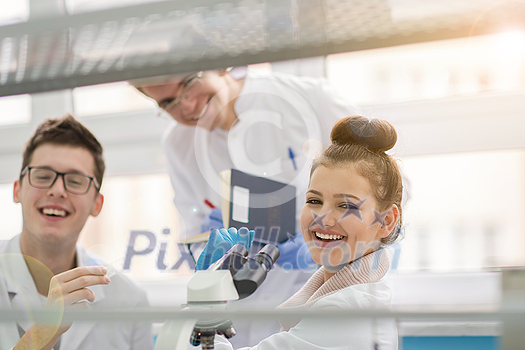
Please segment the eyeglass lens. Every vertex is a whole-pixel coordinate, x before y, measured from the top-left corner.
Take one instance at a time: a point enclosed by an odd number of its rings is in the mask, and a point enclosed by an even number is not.
[[[160,108],[166,111],[167,111],[172,107],[176,105],[179,105],[183,98],[188,98],[188,93],[198,84],[196,84],[202,76],[202,75],[201,71],[188,79],[181,91],[179,95],[175,99],[168,103],[164,105],[160,106]]]
[[[67,173],[63,175],[63,179],[65,190],[74,194],[83,194],[87,192],[91,183],[91,179],[87,176],[80,174],[71,173]],[[59,174],[51,169],[44,169],[34,168],[30,170],[29,176],[30,184],[34,187],[43,189],[50,188],[54,183]]]

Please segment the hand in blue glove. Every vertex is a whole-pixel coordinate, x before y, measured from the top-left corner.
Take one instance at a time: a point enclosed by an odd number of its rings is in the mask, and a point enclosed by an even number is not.
[[[286,270],[311,270],[316,268],[316,264],[313,260],[301,232],[299,232],[293,237],[279,245],[278,248],[280,252],[280,256],[276,262],[276,264]]]
[[[212,230],[213,229],[219,229],[224,228],[222,217],[222,212],[218,209],[212,209],[210,213],[203,221],[201,225],[201,233],[207,232]]]
[[[254,238],[254,231],[243,227],[238,230],[232,227],[227,230],[225,228],[217,229],[212,229],[209,238],[208,242],[200,255],[196,264],[196,270],[205,270],[212,264],[219,259],[230,249],[236,244],[242,244],[248,251],[250,248]]]

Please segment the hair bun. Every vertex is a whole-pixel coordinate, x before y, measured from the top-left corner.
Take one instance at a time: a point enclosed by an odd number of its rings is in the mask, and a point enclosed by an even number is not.
[[[361,116],[351,116],[342,119],[336,123],[331,132],[331,139],[332,143],[342,145],[349,144],[347,145],[355,144],[362,145],[375,152],[386,151],[392,148],[395,144],[397,140],[397,134],[393,126],[386,120],[375,118],[371,119]]]

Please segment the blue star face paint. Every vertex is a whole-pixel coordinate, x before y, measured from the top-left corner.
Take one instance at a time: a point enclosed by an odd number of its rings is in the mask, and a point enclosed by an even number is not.
[[[339,221],[341,221],[348,217],[352,215],[359,219],[359,220],[363,221],[361,214],[361,209],[363,205],[368,198],[368,197],[355,203],[346,195],[343,195],[344,200],[345,199],[347,207],[346,211],[343,214],[340,218]]]
[[[311,229],[317,226],[318,227],[322,229],[325,229],[324,219],[325,219],[328,214],[328,213],[322,214],[324,215],[319,215],[314,211],[312,209],[311,214],[314,219],[309,226],[309,229]]]
[[[305,203],[301,215],[301,226],[305,240],[316,263],[321,264],[328,268],[341,267],[378,247],[384,231],[376,222],[383,221],[384,217],[383,213],[378,214],[376,201],[369,181],[358,173],[353,164],[341,166],[327,167],[320,165],[314,172],[311,177]]]
[[[370,227],[377,223],[381,226],[384,226],[385,224],[385,217],[388,215],[389,211],[390,210],[382,211],[384,212],[379,212],[374,209],[373,211],[374,213],[374,220],[370,223],[369,227]]]

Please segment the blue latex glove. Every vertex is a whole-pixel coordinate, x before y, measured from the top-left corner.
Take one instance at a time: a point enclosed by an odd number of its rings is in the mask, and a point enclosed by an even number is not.
[[[248,251],[251,247],[255,232],[244,227],[243,227],[238,230],[232,227],[227,230],[225,228],[217,229],[212,229],[210,235],[208,242],[198,259],[195,270],[205,270],[212,264],[219,259],[230,249],[236,244],[242,244]]]
[[[212,230],[213,229],[219,229],[224,228],[222,217],[222,212],[218,209],[212,209],[210,213],[203,221],[201,225],[201,233],[207,232]]]
[[[313,260],[301,232],[299,232],[293,237],[279,245],[278,248],[280,252],[280,256],[276,262],[276,264],[286,270],[311,270],[317,268],[317,265]]]

